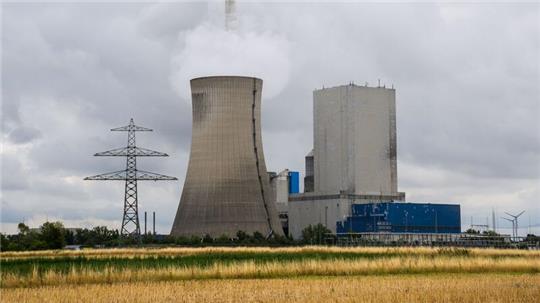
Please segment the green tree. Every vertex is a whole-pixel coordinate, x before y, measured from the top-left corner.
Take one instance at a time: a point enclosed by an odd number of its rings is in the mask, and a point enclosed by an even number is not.
[[[67,245],[71,245],[75,244],[75,236],[73,231],[69,230],[65,230],[65,241]]]
[[[480,234],[480,231],[470,228],[466,230],[465,233],[468,234]]]
[[[486,230],[488,231],[484,231],[483,230],[482,235],[486,236],[497,237],[499,236],[499,234],[492,230]]]
[[[245,232],[240,230],[236,233],[236,237],[238,241],[239,242],[245,242],[249,237],[249,235]]]
[[[203,237],[202,241],[203,243],[208,244],[213,243],[214,241],[214,239],[208,234],[207,234]]]
[[[302,232],[302,239],[304,244],[324,244],[326,236],[332,232],[322,224],[318,223],[320,224],[314,225],[310,225],[303,229]]]
[[[42,239],[41,234],[35,231],[31,231],[29,227],[23,223],[18,223],[19,234],[12,236],[12,242],[8,250],[32,250],[47,249],[47,245]]]
[[[19,234],[22,235],[26,235],[28,234],[30,230],[28,226],[23,223],[19,223],[18,226]]]
[[[199,245],[203,242],[202,241],[201,237],[194,235],[192,235],[189,239],[190,246],[191,245]]]
[[[174,243],[178,245],[191,245],[190,238],[189,238],[185,236],[179,236],[174,238]]]
[[[215,243],[220,244],[229,244],[231,243],[231,239],[227,235],[223,234],[221,236],[216,239],[215,238]]]
[[[111,243],[113,241],[117,239],[117,235],[115,231],[114,230],[110,230],[105,226],[95,226],[89,233],[91,245],[107,245]]]
[[[4,251],[9,250],[11,243],[10,239],[5,235],[1,233],[0,234],[0,251]]]
[[[524,241],[529,242],[540,242],[540,236],[537,236],[533,234],[527,234],[526,239],[525,237]]]
[[[252,238],[254,243],[260,244],[264,244],[266,241],[266,239],[263,234],[257,231],[255,231]]]
[[[156,243],[156,240],[153,234],[141,234],[142,242],[144,244],[151,244]]]
[[[274,235],[269,239],[267,240],[269,244],[280,245],[288,245],[292,244],[293,241],[289,238],[285,236],[275,235]]]
[[[78,231],[74,236],[74,243],[80,245],[88,245],[88,242],[90,238],[90,231],[86,228],[85,228],[78,230]]]
[[[65,241],[65,230],[63,224],[60,222],[45,222],[41,227],[41,240],[45,243],[48,248],[53,249],[60,249],[64,247],[66,242]]]

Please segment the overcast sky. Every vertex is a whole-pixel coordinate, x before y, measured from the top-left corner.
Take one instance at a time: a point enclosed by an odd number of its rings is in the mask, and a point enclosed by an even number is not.
[[[224,6],[221,0],[208,3],[166,3],[2,4],[2,71],[1,232],[15,232],[17,223],[23,220],[33,228],[48,220],[61,220],[69,227],[90,227],[101,225],[119,229],[122,216],[124,183],[118,182],[83,181],[84,176],[124,169],[125,158],[91,157],[96,152],[125,146],[126,133],[110,132],[110,128],[126,125],[132,116],[138,125],[153,128],[154,133],[138,133],[137,145],[168,153],[169,158],[139,158],[138,168],[178,177],[177,182],[139,182],[139,213],[157,211],[157,232],[169,234],[183,186],[189,155],[191,127],[190,77],[229,74],[256,76],[263,79],[263,145],[268,169],[276,171],[287,168],[304,172],[304,157],[313,145],[312,92],[316,88],[350,83],[376,85],[377,81],[396,88],[398,144],[398,170],[399,190],[406,192],[408,202],[449,202],[461,204],[463,225],[484,224],[494,208],[499,218],[506,211],[513,213],[526,210],[520,222],[525,234],[530,221],[534,232],[540,233],[540,6],[536,3],[506,4],[457,4],[275,3],[237,3],[235,30],[226,32],[224,25]],[[500,226],[508,227],[508,223],[498,219]]]

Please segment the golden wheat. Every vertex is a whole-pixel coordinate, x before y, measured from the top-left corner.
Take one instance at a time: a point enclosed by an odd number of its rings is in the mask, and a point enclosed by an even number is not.
[[[313,253],[348,253],[367,254],[371,255],[390,254],[428,256],[438,255],[446,251],[450,253],[453,251],[464,252],[471,256],[496,257],[502,256],[511,257],[540,258],[540,251],[528,250],[479,248],[463,249],[447,249],[424,247],[336,247],[314,246],[305,246],[303,247],[281,247],[277,248],[267,247],[213,247],[191,248],[125,248],[103,249],[86,249],[79,251],[56,250],[40,251],[12,252],[4,252],[0,253],[0,259],[10,260],[15,259],[35,258],[78,257],[83,256],[87,258],[123,258],[165,256],[175,256],[217,253],[286,253],[290,254]]]
[[[226,280],[208,280],[107,284],[72,286],[54,286],[39,288],[2,289],[2,302],[176,302],[338,302],[342,303],[359,302],[457,302],[461,303],[478,302],[536,302],[540,293],[540,275],[529,274],[521,275],[479,274],[464,275],[451,274],[447,275],[405,275],[354,277],[333,277],[290,279]]]
[[[257,263],[253,261],[246,261],[230,263],[216,263],[208,267],[190,266],[171,266],[163,268],[135,269],[121,269],[110,267],[100,270],[86,268],[80,269],[72,268],[71,272],[65,273],[50,271],[40,274],[36,270],[29,276],[10,273],[2,275],[2,288],[27,287],[50,285],[125,282],[152,281],[165,281],[199,279],[276,278],[303,276],[338,276],[361,275],[394,274],[406,273],[411,274],[434,273],[465,273],[496,272],[519,273],[540,273],[540,259],[527,259],[503,257],[499,258],[475,257],[452,257],[448,256],[430,257],[402,257],[348,260],[343,259],[325,260],[307,260],[284,262],[275,261],[262,263]]]

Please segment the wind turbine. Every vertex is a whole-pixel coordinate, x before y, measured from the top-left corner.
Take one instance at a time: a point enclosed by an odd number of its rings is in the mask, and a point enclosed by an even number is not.
[[[513,215],[507,212],[504,212],[508,215],[514,218],[515,222],[515,233],[517,238],[518,234],[518,217],[520,217],[525,211],[525,210],[523,211],[517,215]]]
[[[508,221],[512,223],[512,240],[514,240],[515,236],[515,223],[514,219],[509,219],[505,217],[500,217],[503,219]]]

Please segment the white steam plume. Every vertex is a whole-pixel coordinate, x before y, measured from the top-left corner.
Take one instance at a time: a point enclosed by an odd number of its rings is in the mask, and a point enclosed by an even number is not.
[[[282,36],[267,31],[261,32],[245,30],[230,31],[215,25],[205,23],[182,35],[178,42],[182,50],[172,58],[171,84],[183,99],[191,100],[189,84],[189,80],[196,77],[222,75],[254,76],[263,79],[263,98],[271,98],[279,94],[284,88],[288,82],[289,74],[289,42]]]

